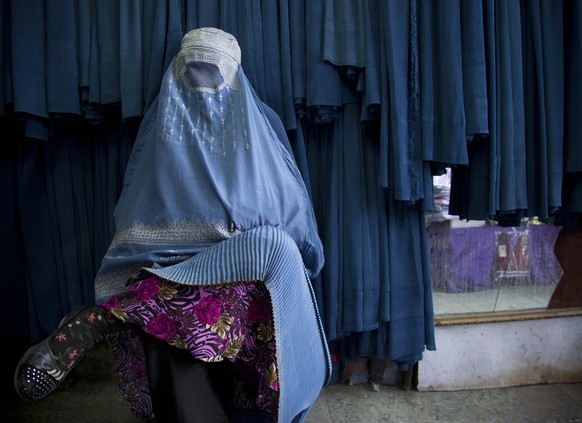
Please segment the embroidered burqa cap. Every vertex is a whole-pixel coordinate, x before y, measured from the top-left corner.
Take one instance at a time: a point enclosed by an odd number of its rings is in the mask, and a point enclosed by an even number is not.
[[[237,64],[241,64],[241,51],[238,43],[235,37],[228,33],[218,28],[207,27],[195,29],[187,33],[183,38],[181,44],[181,50],[177,55],[187,55],[189,51],[195,52],[203,52],[204,50],[221,52],[223,55],[230,56]]]

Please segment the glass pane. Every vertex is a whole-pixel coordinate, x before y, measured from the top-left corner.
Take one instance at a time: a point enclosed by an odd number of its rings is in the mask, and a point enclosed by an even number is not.
[[[465,314],[479,312],[517,311],[522,310],[582,306],[582,261],[576,258],[582,248],[582,228],[564,228],[540,222],[536,218],[524,219],[519,227],[499,227],[495,221],[463,221],[447,213],[450,189],[450,171],[445,175],[434,178],[435,211],[426,215],[434,307],[436,314]]]
[[[519,227],[500,227],[491,222],[468,222],[456,220],[441,221],[428,224],[427,230],[430,256],[430,263],[435,313],[440,314],[505,311],[538,308],[546,308],[555,289],[562,276],[563,271],[553,252],[554,247],[560,228],[555,226],[542,224],[534,219]]]

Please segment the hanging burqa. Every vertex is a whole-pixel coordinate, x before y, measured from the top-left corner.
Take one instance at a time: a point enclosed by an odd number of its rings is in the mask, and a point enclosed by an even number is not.
[[[582,208],[580,150],[580,57],[582,8],[579,1],[458,0],[432,1],[331,0],[239,1],[203,2],[198,0],[142,2],[86,1],[64,6],[57,2],[26,0],[2,3],[0,112],[17,134],[2,156],[15,169],[2,192],[13,211],[1,219],[23,240],[20,246],[9,245],[3,257],[19,256],[20,272],[3,265],[3,287],[28,307],[27,335],[34,343],[50,332],[73,306],[91,301],[93,278],[113,233],[111,215],[121,189],[136,124],[156,101],[164,73],[179,49],[182,36],[194,28],[212,26],[231,32],[238,40],[248,82],[270,109],[263,109],[264,116],[280,117],[271,129],[289,135],[290,148],[312,200],[325,255],[325,267],[313,282],[327,338],[343,342],[346,356],[383,355],[406,368],[421,358],[424,350],[435,348],[424,212],[432,208],[431,176],[450,166],[453,172],[450,213],[473,220],[498,218],[509,225],[527,214],[575,225]],[[230,228],[214,233],[222,240]],[[26,290],[14,289],[16,279]]]

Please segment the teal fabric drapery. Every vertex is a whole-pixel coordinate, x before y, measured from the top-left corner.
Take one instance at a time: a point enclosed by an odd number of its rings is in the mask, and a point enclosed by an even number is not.
[[[431,176],[449,166],[454,169],[450,212],[469,219],[495,218],[508,224],[525,215],[572,224],[582,210],[580,103],[582,6],[575,0],[433,0],[384,1],[380,0],[264,0],[203,2],[198,0],[128,1],[79,0],[63,6],[60,1],[4,1],[2,5],[0,111],[3,129],[16,126],[16,136],[2,138],[2,161],[13,166],[2,189],[8,205],[1,219],[6,228],[15,228],[22,245],[3,245],[2,288],[29,309],[27,335],[33,342],[52,330],[65,312],[78,303],[91,302],[92,278],[113,232],[109,218],[116,201],[137,125],[158,92],[162,75],[188,29],[215,25],[238,38],[245,70],[258,95],[283,119],[299,166],[313,198],[326,256],[324,271],[314,284],[329,339],[344,342],[351,356],[386,356],[404,368],[421,359],[423,350],[435,348],[423,213],[432,207]]]

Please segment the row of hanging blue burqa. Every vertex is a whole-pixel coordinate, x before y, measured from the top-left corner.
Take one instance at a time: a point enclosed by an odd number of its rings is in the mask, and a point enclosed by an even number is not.
[[[2,219],[16,229],[5,232],[14,245],[4,246],[3,287],[20,295],[19,310],[28,310],[26,331],[33,342],[53,331],[63,314],[76,304],[93,302],[93,277],[113,233],[111,218],[137,123],[158,92],[162,75],[187,30],[208,25],[234,34],[242,48],[244,70],[261,98],[277,112],[286,126],[298,164],[311,192],[326,257],[325,269],[314,283],[329,342],[340,341],[343,358],[387,357],[404,369],[421,359],[424,351],[436,349],[424,213],[432,208],[432,177],[452,167],[451,213],[467,219],[495,219],[509,226],[528,216],[570,225],[582,210],[582,5],[581,1],[529,0],[247,0],[178,0],[152,1],[78,0],[73,2],[20,0],[3,2],[0,109],[3,126],[20,134],[10,140],[3,136],[3,192],[13,201]],[[14,310],[14,298],[3,300],[4,310]]]

